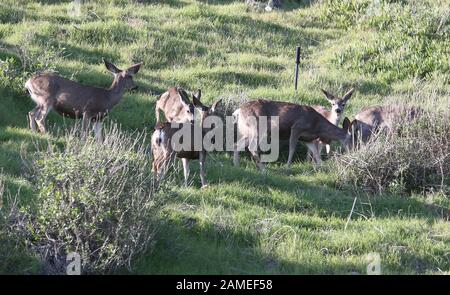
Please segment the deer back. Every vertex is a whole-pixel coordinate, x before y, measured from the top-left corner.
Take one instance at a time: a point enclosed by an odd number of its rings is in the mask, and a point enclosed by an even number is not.
[[[317,138],[322,137],[327,140],[344,139],[346,132],[332,124],[326,119],[311,107],[292,103],[266,100],[257,100],[241,105],[238,112],[238,129],[241,136],[247,137],[256,136],[258,128],[257,122],[251,118],[257,118],[261,116],[278,116],[279,120],[278,124],[279,136],[280,140],[288,140],[293,128],[298,129],[304,135],[301,140],[307,141],[311,141]]]

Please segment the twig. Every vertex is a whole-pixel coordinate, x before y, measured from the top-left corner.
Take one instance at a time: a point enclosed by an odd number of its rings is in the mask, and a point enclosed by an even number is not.
[[[355,197],[352,207],[352,208],[349,215],[345,226],[344,231],[346,230],[349,223],[354,210],[355,205],[357,198],[358,197]]]

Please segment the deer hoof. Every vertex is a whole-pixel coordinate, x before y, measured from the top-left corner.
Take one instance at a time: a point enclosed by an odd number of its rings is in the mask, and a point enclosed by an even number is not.
[[[203,184],[205,185],[202,185],[201,189],[205,189],[208,188],[208,184]]]

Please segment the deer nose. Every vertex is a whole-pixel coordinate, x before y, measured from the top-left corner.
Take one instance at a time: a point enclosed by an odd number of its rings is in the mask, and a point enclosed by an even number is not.
[[[338,114],[342,112],[342,110],[340,109],[336,109],[336,113],[338,113]]]

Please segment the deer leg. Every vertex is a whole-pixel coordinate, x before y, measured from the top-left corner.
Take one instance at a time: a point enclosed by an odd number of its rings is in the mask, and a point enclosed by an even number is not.
[[[188,179],[190,171],[189,163],[189,159],[183,158],[182,159],[184,173],[184,177],[185,179],[184,183],[187,188],[188,185]]]
[[[160,121],[160,111],[158,106],[156,106],[155,109],[156,123],[159,123]]]
[[[259,153],[259,151],[251,150],[250,151],[252,157],[256,163],[257,167],[262,171],[264,172],[265,170],[265,166],[261,161]]]
[[[205,177],[205,165],[206,153],[204,152],[200,152],[199,157],[200,171],[200,175],[202,187],[202,189],[207,187],[207,185]]]
[[[297,132],[293,129],[291,129],[291,133],[289,141],[289,152],[287,164],[286,164],[288,168],[291,165],[295,151],[296,151],[297,144],[299,137],[299,133]]]
[[[314,154],[313,156],[312,150],[308,149],[307,152],[307,160],[310,161],[315,161]],[[317,144],[317,150],[318,148],[319,152],[320,155],[321,145],[319,140],[314,140],[316,141],[312,141]]]
[[[329,156],[331,149],[331,148],[330,144],[327,144],[325,145],[327,156]],[[320,154],[320,149],[319,152]]]
[[[93,129],[95,135],[95,139],[98,143],[102,143],[103,142],[102,129],[102,122],[97,120],[94,124]]]
[[[36,125],[36,116],[38,116],[40,111],[40,106],[36,106],[33,110],[28,113],[29,122],[29,126],[32,131],[36,131],[37,130]]]
[[[86,112],[84,112],[82,118],[82,128],[81,126],[82,132],[82,138],[86,138],[88,133],[88,128],[90,124],[90,119]]]
[[[321,156],[323,147],[324,147],[324,144],[319,141],[317,141],[317,146],[316,146],[319,157]],[[325,147],[327,146],[326,144]]]
[[[307,153],[307,161],[312,161],[313,160],[313,156],[310,150],[308,150]]]
[[[50,108],[45,106],[42,106],[39,111],[39,112],[35,118],[36,118],[35,120],[39,129],[40,132],[44,134],[45,132],[46,134],[45,120],[50,110]]]
[[[236,143],[235,145],[233,159],[233,163],[235,167],[239,167],[240,165],[240,153],[237,148]]]
[[[238,146],[238,142],[234,144],[233,159],[233,163],[235,167],[239,167],[240,165],[240,154]]]
[[[245,148],[247,145],[247,139],[243,138],[241,139],[239,139],[237,143],[235,143],[234,147],[233,162],[235,167],[239,167],[240,165],[240,149],[245,149]]]
[[[308,148],[312,153],[313,154],[313,158],[315,161],[317,165],[319,165],[321,164],[321,160],[320,155],[318,152],[318,148],[316,143],[314,142],[308,142],[310,143],[306,143],[306,144]]]

